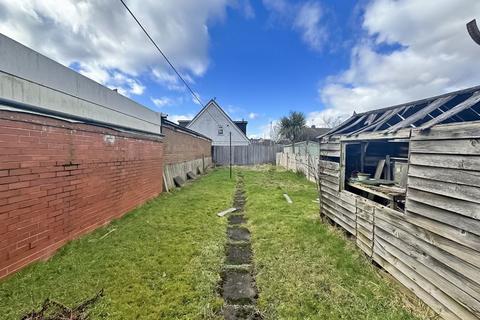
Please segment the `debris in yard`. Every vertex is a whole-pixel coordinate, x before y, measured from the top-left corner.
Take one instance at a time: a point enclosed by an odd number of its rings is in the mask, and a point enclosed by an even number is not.
[[[285,193],[283,194],[286,200],[289,204],[292,204],[293,202],[287,193]]]
[[[23,316],[20,320],[85,320],[89,319],[87,309],[97,302],[99,298],[103,296],[103,288],[93,297],[83,302],[77,306],[73,308],[69,308],[62,304],[58,302],[48,299],[45,300],[43,304],[41,309],[38,311],[33,310],[33,311]]]
[[[192,171],[188,171],[190,172],[186,172],[188,173],[186,174],[188,179],[193,180],[197,179],[196,178],[196,176]]]
[[[100,236],[100,240],[102,240],[112,233],[113,232],[117,230],[115,228],[109,231],[101,237]]]
[[[163,181],[166,192],[169,193],[169,190],[166,178],[165,173],[163,173]]]
[[[173,180],[175,184],[175,186],[180,187],[182,187],[185,183],[185,181],[179,176],[177,176],[173,178]]]
[[[221,212],[217,213],[217,216],[222,217],[229,213],[231,213],[237,210],[238,209],[233,207],[231,208],[230,208]]]

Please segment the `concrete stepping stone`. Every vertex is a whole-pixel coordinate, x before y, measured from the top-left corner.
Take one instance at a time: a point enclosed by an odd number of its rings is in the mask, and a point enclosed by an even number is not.
[[[179,176],[175,176],[173,179],[175,186],[180,187],[182,187],[185,183],[185,181]]]
[[[252,260],[252,251],[250,243],[233,244],[231,243],[227,245],[226,252],[226,265],[239,265],[250,264]]]
[[[228,218],[228,223],[233,225],[242,224],[246,223],[246,218],[242,215],[230,215]]]
[[[238,269],[226,269],[223,274],[222,295],[224,299],[230,303],[239,304],[241,305],[254,303],[257,293],[255,286],[254,280],[251,274],[248,270]]]
[[[192,171],[188,171],[186,175],[188,179],[193,180],[197,179],[196,178],[196,176]]]
[[[249,241],[250,239],[250,232],[247,228],[241,227],[228,227],[227,230],[227,235],[230,240],[237,241]]]

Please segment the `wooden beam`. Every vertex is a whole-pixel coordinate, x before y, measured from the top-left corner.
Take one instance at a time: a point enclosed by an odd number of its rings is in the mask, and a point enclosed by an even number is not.
[[[366,131],[370,129],[374,128],[374,131],[379,130],[377,129],[391,118],[391,117],[405,108],[405,106],[403,106],[390,110],[384,112],[386,113],[383,114],[375,121],[370,125],[361,128],[355,131],[348,134],[348,136],[350,136],[358,134]]]
[[[333,134],[336,134],[337,131],[341,129],[347,125],[353,120],[357,117],[358,117],[357,114],[354,113],[352,116],[347,119],[337,126],[333,128],[327,132],[321,135],[316,137],[316,138],[321,140],[324,137],[329,136]]]
[[[349,125],[341,129],[334,132],[335,134],[339,134],[342,133],[358,124],[367,117],[365,116],[367,115],[362,115],[355,121]]]
[[[476,91],[472,96],[456,106],[435,118],[424,124],[420,127],[421,130],[425,130],[430,128],[435,125],[444,121],[462,111],[471,107],[477,103],[480,102],[480,91]]]
[[[420,110],[404,120],[392,126],[388,131],[388,133],[392,133],[397,131],[402,128],[409,126],[418,121],[424,118],[431,112],[435,110],[451,100],[455,96],[450,96],[446,97],[443,97],[435,100]]]

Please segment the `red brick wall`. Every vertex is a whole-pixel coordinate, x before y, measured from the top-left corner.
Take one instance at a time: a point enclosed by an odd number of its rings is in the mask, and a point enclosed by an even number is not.
[[[162,192],[163,154],[163,143],[159,138],[122,133],[117,131],[91,125],[75,124],[46,117],[4,111],[0,111],[0,278],[17,270],[35,260],[46,258],[67,241],[86,233],[118,217]]]
[[[205,138],[198,137],[191,134],[175,130],[171,127],[167,126],[163,126],[162,131],[165,136],[164,138],[165,146],[165,164],[178,163],[198,159],[202,159],[202,156],[207,157],[211,157],[211,141]]]

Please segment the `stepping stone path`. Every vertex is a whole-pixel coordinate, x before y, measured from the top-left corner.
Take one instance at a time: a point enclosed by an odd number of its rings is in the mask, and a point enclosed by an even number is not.
[[[227,231],[228,242],[226,246],[226,256],[225,265],[221,277],[220,291],[225,302],[223,310],[225,320],[258,320],[263,318],[255,305],[258,293],[253,272],[253,254],[250,239],[250,232],[246,226],[246,219],[244,211],[246,200],[243,188],[244,186],[243,177],[240,172],[234,199],[233,206],[237,208],[236,212],[228,216],[228,221],[229,225]]]

